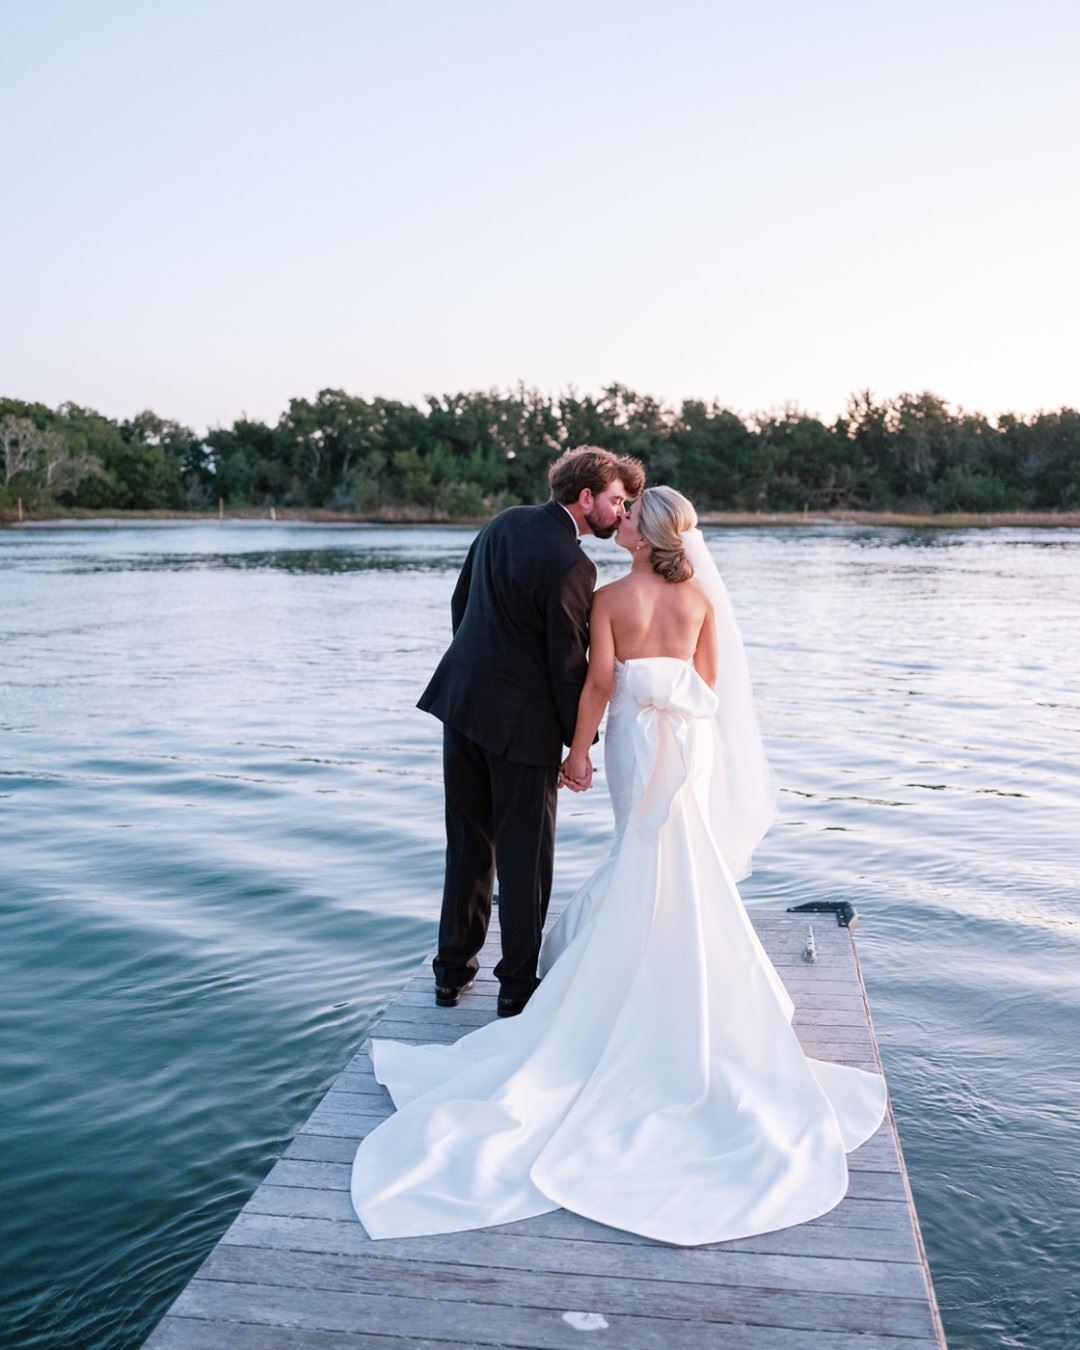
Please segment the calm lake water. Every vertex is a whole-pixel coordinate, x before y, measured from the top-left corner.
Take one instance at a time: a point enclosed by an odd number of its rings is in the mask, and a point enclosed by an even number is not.
[[[136,1346],[203,1258],[434,939],[442,860],[439,725],[412,707],[448,637],[448,600],[470,529],[230,525],[0,531],[0,977],[2,984],[0,1239],[6,1346]],[[860,910],[859,951],[946,1328],[954,1347],[1080,1345],[1080,1071],[1080,901],[1077,890],[1077,799],[1080,788],[1080,531],[956,531],[815,527],[708,532],[744,627],[784,810],[742,891],[750,905],[847,898]],[[610,818],[603,789],[561,801],[556,890],[565,895],[606,853]],[[624,556],[613,544],[588,541],[603,581],[620,573]]]

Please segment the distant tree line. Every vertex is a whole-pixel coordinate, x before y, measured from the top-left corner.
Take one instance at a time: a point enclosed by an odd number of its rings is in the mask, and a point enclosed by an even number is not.
[[[703,508],[761,511],[844,508],[932,511],[1080,510],[1080,412],[1071,408],[995,419],[953,408],[931,392],[878,400],[869,391],[852,396],[843,414],[829,424],[794,407],[746,418],[715,402],[687,401],[675,408],[615,384],[596,397],[571,391],[553,398],[528,389],[431,397],[423,407],[378,398],[367,400],[328,388],[314,400],[294,399],[275,426],[244,418],[200,437],[190,428],[147,411],[120,422],[69,402],[55,408],[0,398],[1,512],[10,517],[19,497],[29,512],[67,508],[138,510],[213,510],[221,498],[229,508],[297,507],[376,515],[381,511],[430,518],[485,515],[508,504],[545,499],[547,465],[565,447],[588,442],[643,459],[651,481],[676,485]]]

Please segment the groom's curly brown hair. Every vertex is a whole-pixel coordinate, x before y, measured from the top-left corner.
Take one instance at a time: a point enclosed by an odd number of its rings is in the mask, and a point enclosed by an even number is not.
[[[628,456],[619,456],[599,447],[587,445],[566,450],[550,467],[548,477],[552,498],[564,506],[575,502],[583,490],[588,489],[595,494],[601,493],[616,478],[620,479],[631,499],[638,497],[645,486],[645,468],[638,459]]]

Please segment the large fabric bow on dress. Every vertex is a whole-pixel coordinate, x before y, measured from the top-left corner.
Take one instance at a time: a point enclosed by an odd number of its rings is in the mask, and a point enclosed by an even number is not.
[[[642,833],[654,834],[666,824],[674,798],[685,785],[693,765],[695,722],[708,722],[716,715],[718,696],[699,677],[691,664],[674,658],[653,658],[629,662],[626,668],[626,696],[638,706],[632,731],[635,779],[634,805],[629,822]]]

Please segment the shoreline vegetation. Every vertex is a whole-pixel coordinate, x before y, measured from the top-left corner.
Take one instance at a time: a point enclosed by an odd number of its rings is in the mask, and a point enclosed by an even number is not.
[[[1068,407],[1026,415],[969,413],[926,391],[881,400],[868,390],[851,395],[842,414],[829,423],[792,405],[744,417],[714,400],[667,404],[614,383],[595,396],[570,390],[553,397],[528,388],[431,396],[420,406],[324,388],[314,400],[293,398],[274,426],[245,417],[203,433],[147,410],[120,421],[69,402],[55,408],[0,396],[0,524],[57,520],[264,519],[406,524],[484,521],[506,506],[546,500],[548,466],[567,447],[591,443],[641,460],[651,483],[668,483],[693,499],[706,523],[750,525],[831,521],[848,524],[947,525],[1075,525],[1080,517],[1080,411]]]
[[[490,519],[490,515],[420,514],[409,509],[388,508],[381,511],[361,513],[295,508],[275,509],[273,516],[267,509],[242,508],[221,513],[214,512],[75,510],[20,520],[0,518],[0,528],[26,529],[211,524],[307,524],[329,526],[381,525],[386,526],[480,526]],[[731,528],[840,525],[909,528],[1080,528],[1080,511],[953,512],[925,513],[836,509],[798,512],[703,511],[698,520],[704,526]]]

